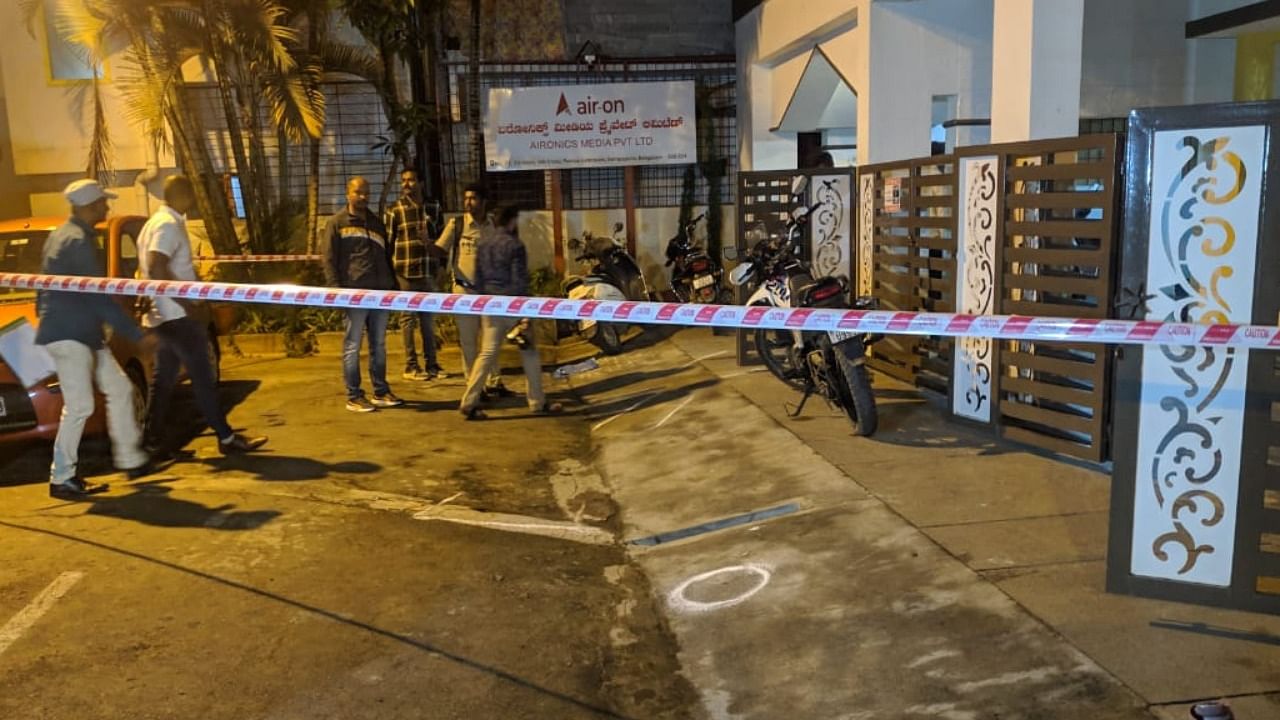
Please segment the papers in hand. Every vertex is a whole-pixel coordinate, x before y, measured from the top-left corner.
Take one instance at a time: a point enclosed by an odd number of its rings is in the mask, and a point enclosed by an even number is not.
[[[35,328],[24,318],[19,318],[0,328],[0,357],[9,367],[24,387],[29,388],[55,374],[55,366],[53,360],[44,347],[35,344]]]

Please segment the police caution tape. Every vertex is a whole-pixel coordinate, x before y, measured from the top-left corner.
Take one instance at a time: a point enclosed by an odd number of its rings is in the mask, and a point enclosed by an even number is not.
[[[193,259],[197,261],[208,262],[243,263],[253,263],[299,261],[321,261],[324,256],[305,254],[261,254],[257,255],[219,255],[199,256]]]
[[[1206,345],[1280,350],[1280,327],[1228,324],[1206,325],[1183,323],[1081,318],[1065,318],[800,308],[751,307],[650,302],[627,302],[327,288],[290,285],[266,285],[94,278],[10,273],[0,273],[0,287],[199,300],[342,308],[355,308],[528,318],[753,329],[759,328],[810,331],[842,331],[846,332],[1141,345]]]

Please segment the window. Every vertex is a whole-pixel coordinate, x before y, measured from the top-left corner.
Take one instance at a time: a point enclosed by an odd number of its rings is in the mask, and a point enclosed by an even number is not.
[[[131,234],[122,232],[120,236],[120,255],[118,276],[129,278],[138,277],[137,272],[139,267],[138,252],[135,237]]]
[[[60,31],[55,2],[45,2],[44,7],[45,46],[49,80],[54,83],[73,82],[91,80],[96,76],[100,78],[105,76],[101,65],[95,68],[89,61],[86,48],[70,40]]]
[[[42,270],[42,259],[45,235],[24,235],[0,235],[0,272],[40,274]],[[33,291],[11,288],[0,288],[0,296],[9,298],[32,295]]]

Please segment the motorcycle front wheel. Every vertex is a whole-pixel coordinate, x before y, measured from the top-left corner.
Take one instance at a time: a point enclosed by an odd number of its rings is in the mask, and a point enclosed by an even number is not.
[[[757,353],[772,374],[784,383],[798,391],[803,391],[805,387],[804,370],[797,367],[793,361],[792,348],[794,344],[794,336],[790,330],[758,329],[755,333],[754,341]]]
[[[596,327],[596,331],[590,341],[603,351],[607,355],[616,355],[622,352],[622,343],[617,330],[614,325],[606,323],[598,323]]]
[[[852,424],[854,434],[858,436],[870,436],[876,431],[878,424],[878,414],[870,381],[862,356],[866,351],[861,341],[849,340],[833,347],[833,353],[836,359],[841,377],[832,379],[837,383],[843,383],[843,388],[837,387],[841,402]]]

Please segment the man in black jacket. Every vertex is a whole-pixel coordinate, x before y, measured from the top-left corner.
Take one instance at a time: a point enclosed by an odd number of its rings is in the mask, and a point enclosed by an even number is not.
[[[348,181],[346,188],[347,207],[331,218],[322,243],[326,280],[330,286],[376,290],[393,290],[397,287],[385,228],[381,220],[368,209],[369,185],[363,177],[354,177]],[[346,327],[343,349],[343,368],[347,394],[346,408],[353,412],[371,412],[377,409],[402,405],[403,401],[392,393],[386,379],[386,350],[385,341],[390,312],[362,307],[346,309]],[[359,357],[362,337],[368,332],[370,378],[375,393],[371,401],[361,387]]]
[[[559,413],[563,408],[559,403],[548,403],[542,388],[540,358],[528,320],[484,315],[481,322],[480,349],[467,383],[467,387],[460,405],[461,412],[469,420],[484,419],[484,415],[479,406],[487,379],[497,370],[499,353],[503,342],[509,337],[519,345],[527,384],[527,403],[535,414]],[[497,218],[496,231],[482,236],[476,246],[475,275],[475,291],[488,295],[527,296],[530,288],[526,248],[517,235],[519,209],[513,205],[502,209]]]

